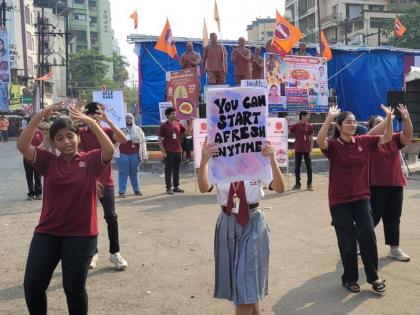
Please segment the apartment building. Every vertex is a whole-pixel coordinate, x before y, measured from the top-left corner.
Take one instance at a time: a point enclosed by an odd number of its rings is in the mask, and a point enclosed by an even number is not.
[[[266,18],[258,18],[249,25],[247,25],[248,41],[266,41],[272,38],[273,32],[275,25],[275,18],[272,18],[268,17]]]

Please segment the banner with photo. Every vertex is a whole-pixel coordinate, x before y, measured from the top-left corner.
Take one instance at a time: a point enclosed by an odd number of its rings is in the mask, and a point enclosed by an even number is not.
[[[9,92],[9,88],[11,80],[10,64],[9,43],[7,31],[5,27],[0,27],[0,111],[9,111],[9,98],[10,100]]]
[[[168,108],[173,106],[172,103],[173,102],[159,102],[158,104],[159,106],[160,122],[163,123],[167,121],[167,117],[165,115],[165,110]]]
[[[327,61],[324,57],[300,56],[288,55],[282,58],[280,55],[267,53],[264,57],[265,59],[264,67],[267,84],[267,92],[268,96],[269,112],[298,112],[304,110],[312,112],[328,112],[328,90]]]
[[[172,103],[176,110],[177,118],[181,120],[188,120],[198,117],[199,85],[197,68],[191,68],[175,71],[167,72],[166,81],[166,89],[167,101]]]
[[[217,143],[217,153],[209,162],[209,182],[218,183],[248,180],[259,180],[270,183],[272,176],[269,159],[261,154],[264,143],[267,139],[266,126],[268,113],[267,109],[266,90],[261,88],[239,88],[213,89],[208,90],[206,103],[207,125],[207,136],[209,143]]]

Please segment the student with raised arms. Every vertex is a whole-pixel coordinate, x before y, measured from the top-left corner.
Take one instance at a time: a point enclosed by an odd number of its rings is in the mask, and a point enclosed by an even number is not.
[[[369,169],[369,164],[372,153],[381,145],[389,142],[392,137],[392,111],[384,107],[383,108],[387,115],[385,132],[383,136],[371,135],[354,136],[357,126],[354,115],[350,112],[340,112],[337,106],[331,106],[325,121],[317,137],[318,145],[329,160],[330,165],[329,172],[329,203],[332,222],[336,232],[339,250],[344,270],[342,277],[342,285],[353,294],[361,291],[358,282],[358,262],[356,245],[357,241],[360,247],[361,255],[367,278],[367,282],[371,284],[374,291],[379,292],[385,291],[385,280],[380,279],[378,275],[378,255],[371,208],[370,204]],[[328,139],[327,135],[331,124],[335,120],[334,138]]]

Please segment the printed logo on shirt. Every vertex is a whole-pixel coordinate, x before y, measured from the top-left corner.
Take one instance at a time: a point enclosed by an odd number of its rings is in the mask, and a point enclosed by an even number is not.
[[[358,146],[358,151],[361,152],[363,151],[363,148],[360,146]]]
[[[256,180],[252,180],[254,181],[250,181],[249,184],[250,185],[258,185],[258,181]]]
[[[81,161],[79,163],[79,167],[81,168],[85,168],[87,166],[86,163],[87,162]]]

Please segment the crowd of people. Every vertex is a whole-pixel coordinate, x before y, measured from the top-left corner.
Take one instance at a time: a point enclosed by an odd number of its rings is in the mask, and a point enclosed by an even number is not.
[[[144,133],[134,122],[134,115],[126,114],[126,129],[119,129],[108,119],[101,104],[79,102],[75,108],[69,107],[70,118],[61,116],[48,125],[43,122],[51,116],[59,115],[60,104],[47,107],[32,117],[18,139],[17,146],[23,157],[29,192],[27,199],[43,199],[41,215],[29,249],[24,284],[26,301],[30,314],[46,314],[46,290],[54,270],[61,259],[63,270],[63,284],[70,314],[86,314],[88,307],[86,288],[86,277],[89,268],[95,268],[98,261],[97,238],[97,201],[101,202],[108,229],[110,259],[116,269],[125,270],[129,265],[120,253],[118,225],[115,203],[115,184],[111,170],[111,160],[115,157],[118,168],[118,197],[125,198],[128,177],[135,195],[142,195],[138,179],[138,168],[141,162],[148,159]],[[356,135],[358,126],[352,112],[342,112],[335,106],[330,107],[325,121],[317,135],[316,142],[330,163],[328,198],[331,216],[331,223],[335,230],[340,255],[344,270],[341,280],[343,286],[352,293],[360,292],[358,281],[358,246],[365,269],[367,281],[375,292],[385,292],[385,280],[378,275],[378,256],[375,227],[382,218],[384,227],[385,243],[390,246],[389,257],[406,262],[411,258],[400,248],[400,222],[403,200],[403,187],[407,184],[400,166],[400,151],[412,138],[412,124],[406,107],[400,104],[397,109],[401,115],[404,126],[402,132],[392,133],[393,110],[382,105],[386,118],[378,116],[371,117],[367,133]],[[216,152],[216,144],[206,142],[203,146],[198,178],[198,189],[205,194],[215,189],[221,211],[216,224],[215,243],[215,282],[214,297],[232,301],[236,307],[236,314],[260,314],[259,303],[268,292],[269,250],[269,230],[260,202],[264,195],[264,187],[279,193],[285,190],[284,178],[275,158],[274,147],[269,143],[265,144],[261,152],[270,162],[273,179],[269,184],[258,181],[243,181],[213,185],[208,181],[208,163]],[[183,135],[191,135],[191,127],[182,125],[176,118],[175,108],[170,107],[165,110],[167,121],[158,128],[159,145],[165,161],[165,182],[167,194],[183,193],[179,178]],[[288,128],[295,136],[295,190],[301,189],[300,166],[304,157],[307,171],[307,189],[312,190],[311,160],[313,148],[314,128],[309,122],[309,113],[302,110],[299,114],[299,121]],[[328,139],[328,131],[334,122],[334,136]],[[62,192],[71,197],[62,200],[55,198]],[[39,179],[44,176],[44,189]]]
[[[148,159],[145,136],[141,128],[135,124],[134,116],[128,112],[125,117],[126,128],[120,129],[106,116],[103,104],[79,102],[75,107],[69,107],[69,116],[61,115],[62,104],[58,103],[43,109],[32,117],[18,139],[17,146],[22,155],[28,187],[28,200],[42,199],[42,211],[29,248],[24,279],[25,300],[30,314],[47,314],[47,289],[56,266],[61,260],[63,285],[70,314],[88,314],[88,300],[86,281],[89,268],[95,268],[98,263],[98,230],[97,203],[101,203],[106,223],[109,242],[109,261],[119,270],[128,269],[128,262],[120,253],[119,228],[115,197],[126,198],[128,178],[135,196],[143,196],[138,172],[140,164]],[[403,188],[406,184],[400,165],[400,150],[410,142],[413,130],[408,111],[403,104],[397,108],[402,118],[404,129],[396,134],[392,131],[393,109],[382,106],[386,119],[376,116],[369,119],[369,129],[363,134],[357,134],[358,125],[352,112],[341,112],[337,106],[331,106],[315,142],[329,161],[329,179],[328,200],[332,226],[336,233],[339,252],[344,271],[340,281],[345,289],[353,293],[361,292],[358,280],[358,246],[368,281],[376,293],[384,292],[386,288],[385,280],[378,275],[378,255],[375,228],[382,218],[386,244],[390,246],[389,257],[401,261],[407,261],[411,258],[400,248],[400,219],[402,214]],[[214,243],[215,276],[214,297],[232,301],[237,315],[261,315],[259,303],[268,293],[270,230],[260,203],[265,194],[264,188],[279,193],[285,192],[285,180],[275,158],[275,148],[270,142],[264,143],[261,154],[269,160],[272,176],[272,182],[253,180],[211,184],[208,175],[209,162],[217,152],[217,144],[206,141],[203,146],[197,181],[200,192],[207,193],[215,190],[219,213],[216,224]],[[185,139],[191,139],[191,124],[183,125],[177,120],[175,107],[165,109],[166,121],[157,129],[158,143],[164,160],[165,176],[165,194],[172,195],[185,192],[180,186],[180,166],[183,152],[193,150]],[[198,67],[204,62],[210,84],[224,84],[227,66],[225,48],[217,43],[217,35],[213,32],[210,36],[211,43],[204,49],[203,61],[199,54],[195,53],[191,42],[187,42],[187,50],[181,57],[181,68]],[[294,152],[296,181],[293,190],[301,190],[300,171],[303,157],[307,173],[306,190],[313,190],[311,161],[314,141],[314,128],[309,122],[310,114],[301,110],[298,122],[288,128],[295,135]],[[258,48],[254,56],[245,45],[245,39],[240,37],[231,57],[234,65],[236,82],[261,76],[263,65]],[[111,162],[114,158],[118,168],[118,192],[115,191],[115,181],[112,175]],[[307,55],[305,45],[301,45],[297,55]],[[7,129],[5,119],[0,117],[0,130]],[[329,138],[329,129],[334,123],[334,136]],[[67,198],[56,198],[65,193]],[[42,188],[41,175],[44,179]]]

